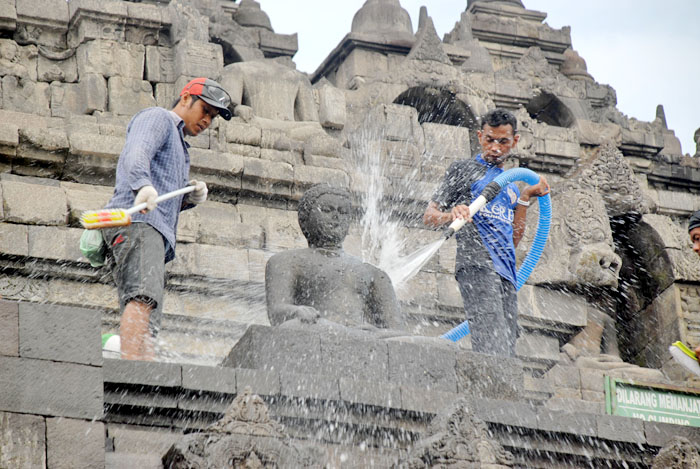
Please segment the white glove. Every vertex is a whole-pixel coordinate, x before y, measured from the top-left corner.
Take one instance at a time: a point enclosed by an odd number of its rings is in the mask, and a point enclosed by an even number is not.
[[[141,188],[138,192],[135,198],[134,205],[138,205],[142,203],[146,203],[147,205],[145,209],[140,212],[142,213],[146,213],[152,210],[157,206],[156,199],[159,196],[156,190],[152,185],[148,185]]]
[[[188,195],[188,201],[193,204],[200,204],[206,201],[208,193],[208,189],[205,182],[194,180],[190,180],[189,185],[195,186],[195,190]]]

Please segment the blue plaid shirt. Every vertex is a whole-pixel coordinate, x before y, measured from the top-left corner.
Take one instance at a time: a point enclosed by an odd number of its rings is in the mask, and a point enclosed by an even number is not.
[[[112,198],[105,208],[129,208],[134,205],[135,196],[139,189],[147,185],[152,185],[160,195],[182,188],[188,184],[190,160],[183,132],[184,122],[174,112],[158,107],[153,107],[141,111],[134,116],[127,127],[126,141],[118,161],[114,193]],[[172,260],[175,254],[176,229],[180,212],[183,206],[183,195],[160,203],[156,209],[146,214],[137,213],[132,215],[132,221],[146,223],[154,227],[164,237],[166,246],[165,262]]]

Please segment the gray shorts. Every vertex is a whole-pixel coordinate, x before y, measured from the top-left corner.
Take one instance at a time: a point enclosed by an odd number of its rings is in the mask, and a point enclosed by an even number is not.
[[[458,269],[456,277],[463,299],[466,315],[471,331],[472,351],[493,355],[514,357],[516,342],[519,335],[517,320],[518,313],[517,296],[514,285],[508,280],[502,277],[491,268]]]
[[[160,328],[164,290],[165,264],[165,243],[161,234],[153,227],[145,223],[134,223],[128,226],[103,229],[102,232],[112,261],[112,273],[118,292],[121,313],[130,301],[136,299],[145,303],[152,304],[154,308],[150,316],[149,329],[154,337]]]

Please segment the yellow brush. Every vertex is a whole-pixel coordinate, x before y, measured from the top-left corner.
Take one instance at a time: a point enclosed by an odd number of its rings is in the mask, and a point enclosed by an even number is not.
[[[700,377],[700,365],[698,361],[698,358],[694,352],[680,341],[676,341],[669,348],[670,353],[675,360],[685,368],[696,375]]]
[[[127,209],[106,209],[90,211],[86,211],[81,215],[80,222],[85,229],[97,229],[129,225],[131,222],[131,215],[144,209],[148,206],[145,202]],[[156,198],[156,204],[177,196],[191,192],[195,190],[195,186],[192,185],[167,193]]]

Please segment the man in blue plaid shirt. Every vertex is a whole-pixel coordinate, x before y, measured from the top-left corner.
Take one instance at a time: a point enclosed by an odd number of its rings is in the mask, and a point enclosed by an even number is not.
[[[160,325],[164,288],[165,264],[175,257],[176,229],[180,211],[204,202],[207,197],[207,185],[201,181],[189,180],[190,160],[185,136],[196,136],[207,129],[218,114],[228,121],[231,117],[229,94],[215,81],[205,78],[195,78],[184,87],[172,110],[156,107],[142,110],[133,117],[127,128],[126,141],[118,161],[114,194],[106,208],[126,208],[145,202],[148,208],[132,216],[132,225],[103,230],[103,235],[114,263],[112,272],[117,286],[121,311],[120,332],[122,358],[132,360],[153,360],[155,354],[154,339]],[[179,196],[156,204],[157,195],[174,191],[189,184],[195,186],[195,190],[184,196]]]

